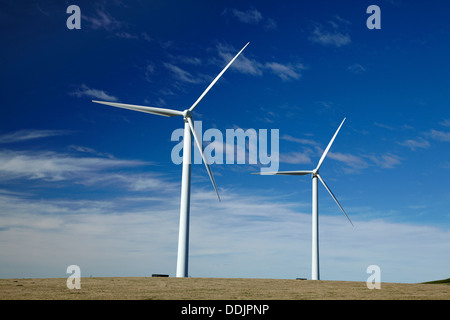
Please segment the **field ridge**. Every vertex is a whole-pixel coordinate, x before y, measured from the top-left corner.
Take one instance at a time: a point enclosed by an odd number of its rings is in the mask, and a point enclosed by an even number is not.
[[[68,289],[66,285],[67,278],[27,279],[0,279],[0,300],[7,300],[450,300],[450,285],[438,285],[429,283],[421,284],[381,283],[381,289],[368,289],[365,282],[347,281],[321,281],[281,279],[216,278],[168,278],[146,277],[90,277],[81,279],[81,289]]]

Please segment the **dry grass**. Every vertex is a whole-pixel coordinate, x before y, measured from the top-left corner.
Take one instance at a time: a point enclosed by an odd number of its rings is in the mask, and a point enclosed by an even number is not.
[[[381,283],[381,289],[369,290],[364,282],[323,281],[267,279],[181,278],[120,277],[115,278],[81,278],[81,290],[69,290],[66,286],[66,278],[36,279],[0,279],[0,299],[5,300],[102,300],[106,299],[111,300],[214,300],[295,300],[316,299],[327,300],[331,299],[360,300],[384,299],[395,300],[425,300],[430,299],[437,300],[450,300],[450,284],[411,284]]]

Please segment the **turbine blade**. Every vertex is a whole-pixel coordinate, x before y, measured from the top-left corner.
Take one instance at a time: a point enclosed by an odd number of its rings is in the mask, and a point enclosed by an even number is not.
[[[304,175],[311,174],[314,172],[312,171],[280,171],[276,172],[256,172],[251,174],[269,175]]]
[[[335,133],[321,157],[317,166],[316,169],[317,170],[319,169],[326,156],[340,129],[346,119],[347,118],[344,118],[339,127]]]
[[[102,104],[108,105],[121,108],[137,111],[165,116],[169,117],[183,115],[183,112],[181,111],[169,109],[152,107],[143,106],[127,104],[119,103],[108,102],[92,100],[92,102]]]
[[[198,104],[209,91],[212,87],[218,80],[229,67],[235,60],[246,47],[248,46],[249,42],[237,53],[237,54],[227,65],[216,77],[201,95],[189,109],[189,111],[193,111]]]
[[[186,118],[188,122],[195,141],[198,148],[201,154],[207,170],[209,176],[214,188],[218,198],[220,202],[221,201],[216,185],[212,172],[205,156],[204,155],[202,146],[193,125],[192,118],[188,117]]]
[[[319,174],[317,174],[318,177],[321,182],[324,186],[335,201],[337,205],[338,205],[349,221],[352,225],[353,226],[354,226],[352,222],[341,205],[340,204],[337,199],[334,195],[330,189],[326,184]]]

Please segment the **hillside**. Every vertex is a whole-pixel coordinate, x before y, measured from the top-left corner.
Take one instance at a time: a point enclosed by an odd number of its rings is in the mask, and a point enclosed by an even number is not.
[[[450,284],[450,278],[446,278],[448,279],[438,280],[426,282],[423,283],[426,284]]]

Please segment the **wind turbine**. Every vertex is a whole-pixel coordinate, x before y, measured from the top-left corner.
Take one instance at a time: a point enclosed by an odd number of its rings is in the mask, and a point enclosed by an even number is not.
[[[93,102],[137,111],[159,115],[168,117],[177,116],[182,116],[185,124],[184,129],[182,179],[181,188],[180,214],[178,247],[177,262],[176,277],[188,277],[188,257],[189,235],[190,196],[191,164],[191,155],[192,143],[191,132],[194,137],[197,146],[201,154],[211,181],[218,198],[220,202],[220,198],[212,172],[203,152],[202,144],[198,137],[194,128],[193,115],[193,111],[208,92],[241,53],[249,45],[249,41],[225,67],[210,84],[200,96],[192,105],[191,107],[182,111],[170,109],[143,106],[109,102],[97,101],[93,100]]]
[[[312,280],[320,280],[319,271],[319,249],[318,242],[319,238],[318,227],[318,184],[317,180],[319,179],[339,207],[353,226],[352,222],[339,202],[325,182],[319,174],[319,170],[330,148],[336,137],[346,118],[344,118],[322,155],[316,168],[312,170],[292,171],[266,172],[257,173],[255,174],[268,175],[305,175],[312,174]]]

